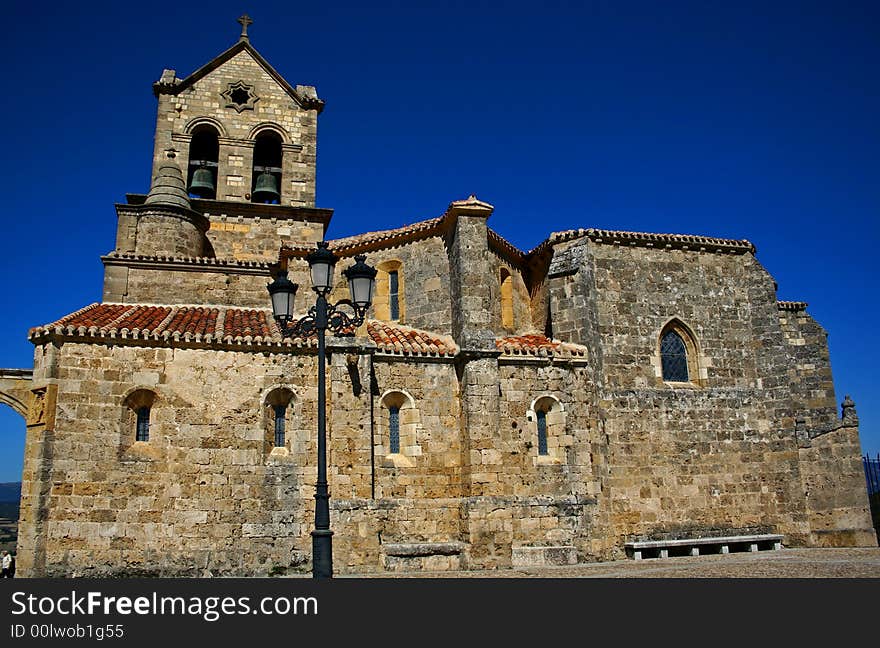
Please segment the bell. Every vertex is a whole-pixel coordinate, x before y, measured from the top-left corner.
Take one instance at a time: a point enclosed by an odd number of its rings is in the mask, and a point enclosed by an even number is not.
[[[207,168],[202,167],[195,170],[193,175],[191,184],[188,190],[190,193],[202,198],[214,198],[216,189],[214,185],[212,172]]]
[[[263,172],[257,178],[253,194],[254,202],[265,203],[271,203],[278,202],[280,199],[276,178],[270,172]]]

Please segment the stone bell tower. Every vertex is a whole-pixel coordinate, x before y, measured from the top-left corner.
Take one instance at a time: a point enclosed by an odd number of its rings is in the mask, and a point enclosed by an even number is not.
[[[323,238],[333,211],[315,207],[317,118],[324,106],[313,86],[289,84],[251,45],[247,31],[252,22],[247,15],[240,17],[241,31],[236,43],[185,78],[178,78],[174,70],[165,69],[153,88],[158,104],[150,189],[147,195],[127,194],[127,204],[117,204],[118,226],[115,250],[102,258],[105,268],[104,300],[129,303],[212,303],[236,306],[263,306],[264,278],[269,277],[283,243],[309,246]]]
[[[313,86],[292,86],[251,46],[247,29],[252,22],[246,14],[239,19],[242,29],[238,42],[184,79],[177,78],[175,71],[166,69],[153,87],[158,103],[153,169],[154,178],[167,150],[173,147],[179,151],[187,188],[200,198],[292,206],[315,207],[315,193],[317,117],[324,106]]]

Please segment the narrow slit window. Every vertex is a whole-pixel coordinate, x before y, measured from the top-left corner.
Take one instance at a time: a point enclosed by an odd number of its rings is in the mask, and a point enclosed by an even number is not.
[[[274,430],[275,436],[274,443],[275,447],[283,447],[285,443],[285,427],[286,405],[273,405],[274,413]]]
[[[389,272],[389,302],[390,320],[399,320],[399,278],[398,271],[394,270]]]
[[[400,408],[395,406],[389,407],[389,447],[390,453],[395,454],[400,452],[400,433],[399,416]]]
[[[136,410],[136,441],[145,442],[149,441],[150,413],[150,408],[145,406]]]
[[[548,455],[547,436],[547,427],[546,412],[542,410],[536,411],[538,439],[538,455]]]
[[[689,380],[687,353],[685,344],[681,337],[674,331],[669,331],[663,335],[661,342],[661,356],[663,380],[669,382],[688,382]]]

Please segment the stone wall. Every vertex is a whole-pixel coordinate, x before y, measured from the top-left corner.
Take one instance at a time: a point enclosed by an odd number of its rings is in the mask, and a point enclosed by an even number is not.
[[[207,237],[210,242],[214,256],[218,258],[245,261],[277,262],[282,240],[305,244],[314,243],[323,239],[323,226],[319,223],[296,220],[292,218],[282,218],[268,217],[273,207],[269,206],[264,216],[241,216],[207,213],[210,224]]]
[[[789,358],[785,376],[789,385],[796,414],[808,429],[835,421],[837,417],[837,408],[827,343],[827,334],[823,328],[802,309],[794,310],[784,308],[778,310],[779,323],[787,344],[786,349]]]
[[[19,548],[23,573],[64,576],[109,574],[200,575],[204,573],[263,574],[300,565],[309,547],[308,524],[315,470],[315,357],[291,355],[269,357],[259,354],[183,349],[64,344],[47,358],[38,348],[36,379],[51,381],[59,390],[53,431],[29,430],[26,453],[22,543]],[[268,389],[280,385],[291,387],[299,402],[298,419],[290,425],[287,456],[265,456],[265,424],[261,405]],[[153,390],[158,398],[152,410],[149,443],[134,442],[134,430],[126,426],[125,397],[137,388]]]
[[[490,256],[493,271],[494,285],[490,286],[493,321],[493,329],[496,335],[501,337],[539,331],[532,316],[530,295],[521,270],[513,264],[505,260],[495,253]],[[504,326],[502,319],[502,312],[501,277],[502,271],[510,275],[511,293],[512,326]]]
[[[816,546],[875,546],[877,539],[872,522],[861,455],[857,420],[844,419],[837,424],[837,428],[821,434],[802,446],[799,451],[802,486],[805,495],[810,531],[810,544]]]
[[[401,264],[398,271],[402,274],[401,286],[404,291],[402,298],[405,304],[400,323],[412,327],[449,335],[452,330],[452,309],[450,301],[450,265],[443,239],[439,237],[431,237],[422,240],[404,243],[398,246],[368,252],[366,262],[377,269],[388,262],[397,261]],[[343,258],[337,265],[336,286],[331,296],[334,300],[348,297],[348,285],[341,272],[354,262],[352,258]],[[375,309],[371,309],[370,316],[378,318]]]
[[[810,533],[795,426],[796,419],[818,422],[833,418],[834,398],[823,331],[807,315],[779,312],[773,281],[751,254],[711,253],[689,250],[597,244],[584,238],[558,246],[548,277],[554,335],[596,348],[601,415],[608,446],[607,491],[601,503],[609,519],[610,547],[620,547],[626,540],[691,534],[708,535],[746,530],[772,530],[786,534],[789,543],[808,544],[817,541]],[[666,323],[680,320],[695,337],[697,366],[689,384],[663,383],[658,341]],[[824,498],[851,500],[853,485],[827,482],[822,485]],[[850,474],[848,466],[829,466],[820,474]],[[839,450],[851,461],[858,461],[858,449]],[[843,508],[858,517],[860,511],[844,504]]]
[[[201,304],[226,305],[253,308],[269,308],[270,304],[266,285],[272,281],[269,268],[256,271],[245,269],[238,273],[234,267],[224,270],[199,270],[194,267],[183,266],[178,269],[171,269],[173,265],[156,263],[153,268],[146,264],[135,267],[111,266],[105,269],[105,291],[103,297],[106,302],[165,304]]]

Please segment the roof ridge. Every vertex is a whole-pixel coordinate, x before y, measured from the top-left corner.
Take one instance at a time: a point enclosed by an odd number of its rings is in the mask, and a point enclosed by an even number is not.
[[[176,95],[212,72],[241,52],[246,50],[264,70],[271,77],[304,109],[315,109],[320,113],[323,109],[324,101],[316,97],[305,96],[297,91],[250,43],[248,39],[240,39],[231,46],[217,55],[182,79],[168,78],[163,74],[162,78],[153,84],[154,95],[171,94]]]
[[[532,256],[555,244],[586,237],[597,243],[607,243],[622,246],[624,241],[632,245],[640,243],[652,248],[655,243],[662,243],[668,248],[691,249],[692,246],[699,246],[699,251],[718,252],[733,251],[757,253],[755,245],[747,239],[731,239],[691,234],[659,233],[593,228],[579,228],[553,232],[541,243],[527,252],[525,256]]]

